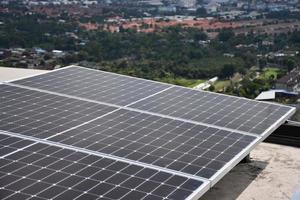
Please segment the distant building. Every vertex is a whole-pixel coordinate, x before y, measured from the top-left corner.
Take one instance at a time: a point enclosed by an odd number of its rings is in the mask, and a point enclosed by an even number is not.
[[[212,1],[212,2],[204,6],[208,14],[209,13],[214,13],[218,11],[220,9],[221,5],[218,3]]]
[[[196,8],[197,2],[196,0],[178,0],[178,6],[186,8]]]
[[[299,92],[300,90],[300,68],[298,67],[296,68],[295,68],[290,72],[288,74],[277,80],[276,85],[276,89],[281,89],[283,90],[295,92]]]
[[[47,51],[41,48],[37,47],[36,47],[32,49],[34,50],[34,52],[38,54],[43,54],[47,53]]]
[[[65,53],[63,51],[59,50],[52,50],[52,54],[56,57],[60,57],[64,56]]]
[[[300,95],[296,92],[290,92],[283,90],[270,90],[268,91],[264,91],[259,94],[255,99],[259,101],[273,101],[278,100],[284,98],[293,99],[297,100],[297,99],[299,96]]]
[[[223,56],[226,57],[232,58],[236,56],[235,55],[230,53],[224,53]]]
[[[176,12],[177,8],[176,10],[176,6],[161,6],[157,9],[161,12]]]
[[[9,50],[5,49],[0,49],[0,60],[3,59],[10,57],[12,54],[13,53]]]
[[[140,2],[144,3],[154,6],[160,6],[165,5],[160,1],[162,0],[145,0],[144,2],[144,0]]]

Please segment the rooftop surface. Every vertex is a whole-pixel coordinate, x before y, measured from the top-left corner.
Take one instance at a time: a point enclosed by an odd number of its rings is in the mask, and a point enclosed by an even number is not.
[[[16,79],[28,77],[45,73],[47,73],[47,71],[46,70],[42,70],[28,69],[16,68],[0,67],[0,82],[8,81],[10,80],[14,80]]]
[[[262,143],[251,152],[251,163],[240,164],[235,167],[219,182],[199,200],[231,200],[235,199],[240,200],[287,200],[293,198],[293,200],[298,200],[299,196],[295,197],[300,190],[300,149],[292,147],[285,146],[266,143]],[[25,69],[20,69],[0,67],[0,81],[7,81],[40,74],[45,73],[48,71]]]
[[[235,167],[219,182],[208,192],[199,200],[231,200],[235,199],[240,200],[288,200],[300,190],[300,149],[292,147],[285,146],[267,143],[261,143],[250,153],[251,163],[240,164]],[[298,200],[300,197],[293,199],[294,200]]]

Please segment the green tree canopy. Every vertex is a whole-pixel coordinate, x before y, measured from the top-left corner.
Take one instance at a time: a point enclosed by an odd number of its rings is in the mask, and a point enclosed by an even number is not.
[[[234,30],[228,29],[222,29],[219,33],[218,37],[219,41],[226,42],[233,38],[235,35],[233,31]]]
[[[234,65],[230,64],[225,64],[221,70],[221,74],[220,74],[222,78],[228,78],[232,76],[236,71],[236,67]]]

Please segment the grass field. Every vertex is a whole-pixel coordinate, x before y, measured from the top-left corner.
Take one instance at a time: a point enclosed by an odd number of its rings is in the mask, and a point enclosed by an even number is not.
[[[230,86],[230,80],[221,80],[217,81],[214,85],[215,89],[215,91],[219,91],[222,90],[227,87]]]
[[[176,85],[185,86],[183,87],[188,87],[192,88],[201,83],[205,82],[207,80],[199,79],[193,79],[177,78],[167,78],[163,79],[159,79],[158,81],[159,81],[172,84]]]
[[[235,57],[233,58],[221,56],[215,56],[217,57],[213,57],[203,58],[196,63],[198,68],[213,70],[219,70],[226,64],[232,64],[240,67],[244,65],[244,60],[240,58]]]
[[[205,82],[206,80],[199,79],[197,80],[192,80],[188,86],[186,87],[191,87],[192,88],[200,84]]]
[[[265,79],[269,79],[273,76],[276,81],[277,77],[277,76],[280,71],[280,69],[276,68],[265,68],[261,74],[261,78]]]

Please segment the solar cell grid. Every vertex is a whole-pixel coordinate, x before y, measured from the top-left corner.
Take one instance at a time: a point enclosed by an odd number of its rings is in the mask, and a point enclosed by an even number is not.
[[[206,92],[150,81],[109,73],[72,66],[64,69],[41,75],[13,82],[12,83],[40,89],[74,96],[122,106],[129,106],[136,109],[183,119],[234,130],[242,132],[248,132],[253,134],[262,135],[268,134],[268,129],[279,121],[282,116],[292,112],[292,108],[268,103],[263,103],[235,97]]]
[[[137,199],[154,199],[183,199],[189,196],[197,189],[202,186],[203,182],[198,180],[188,178],[177,175],[114,160],[58,147],[40,143],[35,143],[29,147],[12,154],[0,158],[0,193],[2,199],[56,199],[105,199],[109,200],[116,199],[128,200]],[[10,139],[14,139],[19,142],[20,138],[10,137],[0,135],[1,141]],[[15,143],[13,142],[5,142],[6,147]],[[5,146],[1,142],[0,149]]]
[[[178,87],[173,87],[159,94],[155,95],[131,105],[130,107],[151,112],[193,121],[228,128],[235,130],[253,133],[259,135],[263,134],[266,130],[280,119],[280,118],[293,109],[290,107],[254,101],[245,99],[222,95],[205,92]]]
[[[185,122],[179,121],[122,109],[74,129],[48,139],[49,140],[90,150],[117,156],[124,158],[170,169],[206,178],[210,178],[228,162],[249,145],[257,138],[245,135],[217,129]]]
[[[132,103],[136,101],[154,94],[170,87],[171,86],[145,80],[108,73],[100,72],[95,73],[95,71],[78,67],[71,67],[61,70],[53,71],[45,76],[41,75],[13,82],[13,83],[35,88],[41,89],[64,94],[72,95],[98,101],[124,106]]]
[[[116,109],[116,108],[98,104],[64,97],[46,93],[29,90],[12,86],[0,85],[1,100],[0,103],[0,130],[8,131],[41,138],[46,138],[79,125],[83,123],[94,119]]]
[[[6,135],[0,134],[0,157],[7,155],[27,146],[34,143],[35,142],[29,141],[31,140],[26,140],[14,137],[11,137]]]
[[[161,117],[144,113],[131,111],[123,109],[109,114],[102,111],[105,110],[111,111],[115,109],[107,106],[35,91],[9,86],[1,86],[1,91],[3,94],[2,101],[4,105],[1,115],[10,117],[2,117],[0,127],[4,130],[43,139],[45,138],[65,144],[113,155],[174,170],[207,178],[211,177],[242,150],[244,149],[256,138],[226,131],[176,120]],[[87,117],[75,124],[72,123],[75,118],[69,115],[70,111],[74,111],[75,115],[82,115],[86,113]],[[109,115],[103,117],[95,116],[88,113],[93,113]],[[32,115],[29,113],[41,108],[44,110]],[[32,108],[28,109],[26,105],[31,106],[32,102],[35,102]],[[45,119],[40,117],[41,113],[45,113]],[[89,119],[95,122],[86,123]],[[75,125],[80,127],[74,129]],[[58,134],[62,132],[66,132],[63,134]],[[99,117],[96,121],[95,117]]]

